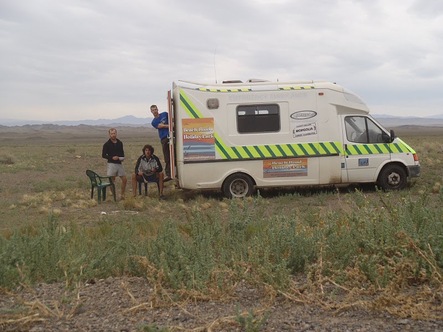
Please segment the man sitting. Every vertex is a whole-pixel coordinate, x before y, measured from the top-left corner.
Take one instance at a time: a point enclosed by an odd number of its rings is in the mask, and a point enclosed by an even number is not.
[[[137,160],[134,173],[132,176],[132,180],[133,196],[136,197],[137,182],[147,183],[148,182],[158,182],[159,188],[160,199],[164,199],[163,192],[163,181],[164,179],[163,168],[159,159],[155,154],[154,156],[154,149],[152,145],[146,144],[142,150],[143,153]]]

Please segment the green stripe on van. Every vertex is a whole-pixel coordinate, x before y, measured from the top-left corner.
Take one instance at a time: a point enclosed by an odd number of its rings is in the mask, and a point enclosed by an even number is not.
[[[379,154],[403,153],[415,153],[415,151],[406,144],[405,145],[401,140],[400,143],[395,143],[365,144],[347,145],[346,155],[358,155]]]
[[[203,116],[199,111],[193,104],[190,100],[182,90],[180,90],[180,102],[182,105],[182,106],[186,111],[191,118],[203,118]]]
[[[279,158],[309,157],[339,155],[340,153],[340,143],[336,142],[309,143],[289,144],[260,145],[244,146],[239,146],[229,147],[225,145],[218,135],[215,135],[216,143],[216,149],[221,159],[234,160],[249,160],[256,159]],[[353,154],[362,154],[358,151],[353,151]]]

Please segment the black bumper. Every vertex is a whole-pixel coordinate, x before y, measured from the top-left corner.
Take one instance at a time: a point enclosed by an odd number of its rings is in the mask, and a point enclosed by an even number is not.
[[[419,165],[416,165],[412,166],[408,166],[408,169],[409,177],[419,177],[420,175],[420,167]]]

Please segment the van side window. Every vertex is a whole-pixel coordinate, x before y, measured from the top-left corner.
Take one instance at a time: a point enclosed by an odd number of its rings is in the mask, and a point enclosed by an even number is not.
[[[280,129],[280,112],[279,105],[275,104],[260,104],[256,105],[242,105],[238,106],[236,110],[237,124],[237,129],[239,133],[249,133],[272,132],[278,132]]]
[[[372,120],[366,117],[356,116],[349,116],[345,118],[345,127],[347,140],[351,142],[369,144],[380,143],[384,143],[384,137],[387,136],[382,129],[375,124]]]

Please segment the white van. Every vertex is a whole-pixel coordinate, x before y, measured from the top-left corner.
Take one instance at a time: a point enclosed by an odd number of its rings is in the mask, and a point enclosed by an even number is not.
[[[170,124],[171,173],[175,178],[179,187],[185,189],[219,189],[228,197],[243,197],[251,195],[256,188],[275,187],[289,187],[337,184],[375,183],[385,190],[403,189],[407,184],[408,179],[420,175],[420,165],[416,152],[392,132],[388,131],[369,115],[369,110],[359,97],[335,83],[310,81],[304,82],[274,82],[256,81],[215,84],[204,84],[179,81],[173,83],[172,90],[168,92]]]

